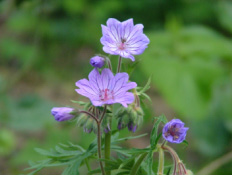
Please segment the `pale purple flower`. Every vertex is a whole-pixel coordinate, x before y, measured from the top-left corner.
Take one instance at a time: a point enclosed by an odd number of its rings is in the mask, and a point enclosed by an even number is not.
[[[162,133],[164,139],[172,143],[180,143],[184,141],[187,133],[187,131],[189,128],[183,126],[185,125],[181,120],[177,119],[173,119],[164,126]]]
[[[52,107],[51,114],[54,116],[55,120],[60,121],[58,122],[69,120],[75,117],[74,113],[73,115],[74,110],[73,108],[65,107],[54,107],[53,109]]]
[[[94,106],[101,106],[105,104],[110,104],[119,103],[126,107],[134,101],[134,97],[133,93],[127,91],[136,87],[138,85],[134,82],[128,82],[129,78],[128,74],[126,73],[118,73],[114,76],[110,69],[106,69],[106,68],[102,70],[101,74],[98,72],[97,67],[90,72],[89,76],[89,80],[85,79],[82,79],[76,82],[76,86],[80,88],[81,89],[76,89],[76,92],[90,99],[90,100]]]
[[[94,67],[98,68],[102,68],[104,65],[104,60],[106,60],[102,57],[98,56],[95,56],[90,59],[90,64]]]
[[[104,52],[114,55],[119,55],[124,58],[128,58],[134,61],[135,59],[133,55],[138,55],[143,53],[150,41],[149,41],[148,37],[144,34],[143,33],[143,27],[145,27],[141,24],[134,25],[133,23],[133,19],[129,19],[123,22],[121,22],[113,18],[109,18],[107,21],[107,26],[103,25],[101,25],[102,27],[102,31],[103,35],[101,39],[102,40],[100,40],[104,47],[103,48]]]

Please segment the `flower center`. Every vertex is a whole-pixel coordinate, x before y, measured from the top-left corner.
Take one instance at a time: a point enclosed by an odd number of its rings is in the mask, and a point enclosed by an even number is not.
[[[120,51],[121,50],[124,50],[125,49],[125,45],[126,39],[121,39],[121,42],[118,47]]]
[[[102,101],[106,101],[112,99],[114,99],[113,92],[113,91],[108,90],[110,89],[104,89],[106,90],[101,90],[100,95],[101,96],[99,96]]]
[[[124,43],[120,43],[119,47],[118,45],[119,50],[124,50],[125,48],[125,44]]]
[[[172,126],[168,129],[167,133],[164,134],[167,136],[171,135],[173,138],[175,140],[179,138],[179,129],[181,129],[173,126]]]

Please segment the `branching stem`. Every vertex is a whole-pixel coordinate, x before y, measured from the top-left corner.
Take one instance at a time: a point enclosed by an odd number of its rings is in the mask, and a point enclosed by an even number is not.
[[[102,161],[101,160],[102,156],[101,155],[101,124],[104,117],[107,109],[107,105],[105,105],[104,108],[102,115],[100,119],[100,120],[93,114],[87,111],[79,111],[80,113],[84,113],[88,115],[94,119],[96,121],[97,125],[97,138],[98,152],[99,162],[102,174],[103,175],[105,175],[105,172]]]

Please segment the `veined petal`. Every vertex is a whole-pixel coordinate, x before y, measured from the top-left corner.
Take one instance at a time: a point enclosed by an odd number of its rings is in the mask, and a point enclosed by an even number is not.
[[[111,70],[106,68],[102,70],[101,76],[103,87],[103,89],[108,89],[109,84],[111,79],[113,79],[114,78],[113,73],[110,71]]]
[[[107,21],[107,26],[109,29],[109,36],[110,34],[111,33],[113,37],[114,37],[117,42],[119,42],[121,38],[121,33],[120,35],[121,27],[121,22],[120,22],[117,20],[113,18],[109,18]]]
[[[91,87],[91,86],[88,80],[86,79],[82,79],[76,82],[76,86],[92,95],[96,95],[97,93],[97,91]]]
[[[107,25],[102,25],[102,31],[103,35],[101,39],[102,40],[100,40],[104,47],[103,48],[104,52],[114,55],[119,55],[123,57],[124,58],[128,58],[134,61],[135,59],[133,55],[137,55],[143,53],[150,41],[149,40],[143,33],[143,26],[142,24],[138,24],[134,26],[133,21],[133,19],[129,19],[123,22],[119,22],[118,20],[111,18],[107,20]]]
[[[101,106],[104,104],[109,104],[120,103],[124,106],[126,107],[126,106],[134,101],[134,97],[133,93],[127,92],[129,90],[136,87],[138,85],[134,82],[129,82],[128,84],[129,76],[127,73],[118,73],[114,76],[111,70],[109,69],[103,69],[101,75],[98,71],[97,68],[93,68],[95,69],[91,71],[89,75],[89,81],[86,79],[79,80],[76,84],[80,89],[76,89],[76,92],[90,99],[90,100],[94,106]]]
[[[127,104],[129,104],[133,103],[134,99],[134,94],[130,92],[126,92],[123,97],[119,98],[117,98],[116,97],[115,102],[121,103],[124,107],[127,107]]]
[[[122,27],[121,31],[122,29],[121,34],[122,38],[126,39],[127,38],[129,37],[130,33],[133,29],[134,25],[133,23],[133,19],[129,19],[123,22],[122,23]]]
[[[114,78],[115,80],[113,83],[115,84],[112,84],[114,93],[116,93],[120,88],[124,86],[124,84],[128,82],[129,78],[129,75],[126,73],[117,73]]]
[[[114,92],[115,97],[116,96],[120,94],[120,93],[124,93],[131,89],[135,88],[136,86],[137,88],[137,84],[134,82],[130,82],[128,83],[122,87],[121,86],[121,90],[120,88],[117,92]]]
[[[135,25],[133,29],[130,33],[130,34],[127,39],[127,41],[129,41],[135,37],[137,37],[142,34],[143,34],[143,30],[144,26],[142,24],[138,24],[136,25]]]
[[[100,90],[100,89],[97,82],[97,77],[100,77],[100,73],[98,72],[97,68],[94,68],[90,73],[88,77],[89,79],[90,84],[93,90],[94,89],[97,94]]]
[[[135,59],[133,55],[132,55],[126,51],[119,51],[119,55],[123,57],[124,58],[128,58],[132,60],[133,61],[135,61]]]

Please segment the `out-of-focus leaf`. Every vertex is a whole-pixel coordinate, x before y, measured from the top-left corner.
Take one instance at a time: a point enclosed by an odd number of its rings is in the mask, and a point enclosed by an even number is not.
[[[5,129],[0,129],[0,155],[7,155],[11,153],[14,149],[16,144],[15,143],[16,138],[15,137],[13,133],[9,130]]]
[[[207,114],[212,98],[213,85],[221,78],[225,72],[223,65],[218,63],[219,60],[232,60],[232,43],[215,32],[206,28],[200,27],[190,27],[188,28],[183,28],[175,35],[169,32],[161,32],[151,33],[149,36],[151,42],[150,46],[143,55],[144,59],[141,63],[141,68],[149,77],[152,73],[152,81],[165,98],[169,104],[181,114],[186,117],[189,116],[196,119],[201,118]]]
[[[53,118],[50,114],[50,112],[54,104],[50,102],[44,100],[34,95],[26,95],[28,96],[24,96],[19,99],[13,99],[9,100],[8,108],[10,109],[10,115],[8,121],[8,125],[14,129],[26,131],[26,130],[33,131],[37,131],[43,128],[45,124],[52,123],[53,119]]]
[[[218,16],[219,22],[222,26],[223,27],[227,30],[232,33],[232,24],[230,19],[232,18],[232,2],[228,1],[220,1],[219,3],[218,1],[218,6],[216,6],[217,18]]]

